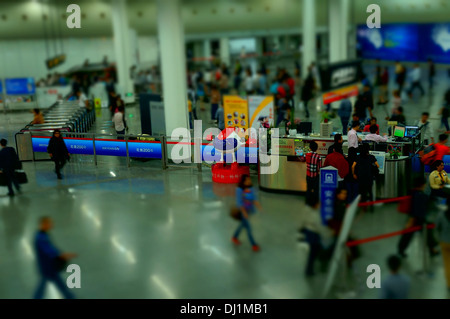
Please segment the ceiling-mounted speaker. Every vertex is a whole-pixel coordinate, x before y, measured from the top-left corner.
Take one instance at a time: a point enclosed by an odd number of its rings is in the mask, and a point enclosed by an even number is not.
[[[100,12],[100,18],[104,19],[106,15],[104,15],[106,14],[102,12],[101,14]]]
[[[1,17],[2,20],[6,21],[7,20],[7,16],[4,14],[2,14]]]
[[[22,15],[22,20],[26,21],[28,18],[29,17],[25,14]]]
[[[234,13],[235,9],[234,11],[234,8],[230,8],[230,13]]]
[[[143,15],[142,11],[139,11],[137,14],[138,17],[142,17]]]
[[[197,15],[198,11],[197,13],[197,10],[194,10],[192,11],[193,15]]]
[[[213,9],[211,10],[212,14],[217,14],[217,10],[215,9]]]
[[[81,14],[82,19],[86,19],[86,14],[84,13]]]
[[[270,11],[270,7],[268,6],[266,6],[265,9],[265,11]]]

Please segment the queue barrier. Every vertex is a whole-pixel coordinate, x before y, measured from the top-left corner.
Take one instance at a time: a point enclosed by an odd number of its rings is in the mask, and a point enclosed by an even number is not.
[[[161,159],[163,169],[176,166],[170,165],[170,161],[174,162],[177,167],[191,167],[195,164],[200,172],[204,163],[212,163],[220,161],[222,155],[215,150],[211,143],[204,143],[201,139],[195,138],[185,141],[179,141],[167,140],[166,136],[130,135],[119,135],[115,138],[109,134],[87,133],[82,133],[62,131],[62,136],[70,153],[80,155],[93,155],[95,164],[97,165],[97,156],[109,156],[126,157],[128,168],[130,165],[130,159],[134,158],[139,159]],[[22,161],[33,160],[31,161],[39,160],[35,154],[42,153],[47,153],[48,144],[52,134],[51,130],[36,130],[17,133],[15,137],[19,158]],[[256,145],[249,147],[241,147],[237,152],[237,158],[242,159],[246,163],[250,164],[258,162],[258,149]],[[183,152],[185,158],[172,158],[172,153],[176,155],[181,153],[173,148],[177,145],[179,149],[187,147],[188,152]],[[232,163],[232,154],[227,154],[224,158],[227,163]],[[46,155],[40,159],[48,159]]]

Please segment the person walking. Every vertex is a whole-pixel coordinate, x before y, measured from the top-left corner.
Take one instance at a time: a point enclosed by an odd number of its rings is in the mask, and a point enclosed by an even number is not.
[[[61,133],[57,128],[53,133],[53,134],[49,142],[47,150],[51,159],[55,162],[55,172],[58,179],[63,179],[61,172],[62,169],[66,163],[66,161],[70,159],[70,155],[67,148],[65,143],[61,135]]]
[[[16,189],[18,193],[21,193],[21,188],[14,174],[15,169],[20,169],[22,165],[20,161],[14,148],[7,146],[7,139],[0,139],[0,145],[1,149],[0,152],[0,169],[2,173],[6,179],[8,190],[8,196],[14,196],[15,194],[13,188],[13,184]]]
[[[429,73],[428,72],[429,86],[429,91],[431,91],[433,89],[434,79],[436,73],[435,66],[434,62],[430,59],[428,59]]]
[[[429,197],[424,191],[426,184],[426,178],[422,176],[415,179],[414,183],[414,187],[411,193],[411,206],[410,217],[407,224],[406,228],[414,227],[417,226],[426,227],[427,221],[427,215],[429,203]],[[404,258],[408,256],[405,253],[405,252],[411,241],[415,233],[416,232],[410,232],[402,235],[399,241],[398,246],[398,254]],[[427,230],[427,245],[431,256],[438,254],[436,249],[437,243],[434,238],[431,230]]]
[[[314,198],[319,198],[319,188],[320,170],[322,166],[322,160],[320,155],[316,153],[318,145],[315,141],[311,141],[309,146],[312,151],[306,154],[307,174],[306,181],[307,179],[307,184],[306,199],[307,203],[312,203]]]
[[[245,228],[247,232],[249,240],[252,246],[252,250],[256,252],[260,250],[260,248],[255,241],[253,237],[249,220],[250,215],[255,213],[255,206],[261,211],[261,206],[256,197],[254,190],[252,186],[252,181],[249,175],[243,174],[236,190],[236,198],[237,206],[240,210],[241,214],[241,222],[234,234],[232,238],[232,242],[237,245],[240,245],[241,243],[238,239],[240,233],[243,228]]]
[[[217,110],[218,112],[219,105],[221,102],[221,95],[219,90],[216,84],[214,83],[212,84],[211,85],[211,121],[213,122],[215,121]]]
[[[314,95],[315,83],[311,68],[310,69],[308,75],[305,80],[302,87],[301,96],[301,100],[305,109],[305,112],[306,118],[309,118],[310,112],[309,114],[308,105],[309,101],[312,99]]]
[[[390,271],[390,275],[381,283],[380,299],[408,299],[411,283],[410,278],[406,275],[400,273],[401,264],[402,262],[400,258],[395,255],[393,255],[388,258],[388,266]]]
[[[341,101],[338,111],[338,116],[340,117],[343,129],[342,128],[343,135],[347,135],[347,129],[350,117],[352,113],[352,104],[348,98],[347,96],[346,98]]]
[[[401,95],[406,78],[406,69],[398,60],[397,62],[396,60],[395,65],[396,82],[398,85],[398,90],[400,93]]]
[[[124,139],[124,137],[119,135],[124,135],[126,131],[126,123],[124,119],[124,107],[122,106],[120,106],[117,113],[115,113],[112,119],[116,133],[118,136],[117,139],[122,140]]]
[[[51,282],[55,284],[56,287],[66,299],[75,299],[74,295],[67,286],[65,282],[61,278],[59,274],[60,269],[57,269],[62,265],[69,260],[77,256],[76,254],[70,253],[61,253],[52,243],[48,233],[53,227],[53,220],[49,217],[42,217],[39,222],[39,229],[35,236],[34,242],[34,246],[36,253],[39,273],[41,277],[37,288],[34,294],[34,299],[43,299],[47,282]]]
[[[445,274],[447,286],[448,291],[450,292],[450,198],[447,198],[447,210],[441,211],[436,220],[436,229],[439,237],[439,241],[444,265]]]
[[[411,73],[412,80],[412,84],[408,92],[409,97],[412,98],[412,94],[415,88],[418,88],[421,92],[421,96],[423,96],[426,94],[425,93],[420,81],[421,77],[421,70],[418,64],[415,64],[413,69]]]

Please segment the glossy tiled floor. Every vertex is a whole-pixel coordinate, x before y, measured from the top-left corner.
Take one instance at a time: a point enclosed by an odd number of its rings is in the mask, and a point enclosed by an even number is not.
[[[319,272],[314,278],[304,278],[307,249],[297,242],[297,229],[303,219],[304,201],[303,196],[257,192],[265,211],[255,215],[251,221],[255,237],[262,249],[257,253],[253,252],[244,233],[240,234],[243,245],[236,247],[230,242],[231,234],[237,225],[228,215],[228,209],[233,201],[234,186],[213,184],[207,167],[201,172],[188,168],[171,168],[165,171],[161,170],[159,161],[135,162],[128,169],[124,159],[106,157],[100,158],[97,168],[89,157],[75,156],[65,169],[65,180],[57,181],[51,162],[27,162],[24,166],[30,181],[24,188],[24,194],[11,198],[5,196],[7,188],[0,188],[0,298],[30,298],[37,284],[36,262],[33,247],[33,240],[39,216],[48,215],[54,219],[53,241],[63,250],[80,254],[73,262],[81,266],[81,288],[74,291],[78,298],[319,298],[323,289],[326,273]],[[357,298],[376,298],[379,292],[366,287],[366,266],[375,263],[381,266],[383,276],[387,275],[386,257],[396,251],[398,237],[361,245],[362,254],[346,277],[341,272],[329,298],[345,297],[341,292],[354,291]],[[421,238],[418,234],[410,246],[403,270],[412,277],[411,298],[447,298],[441,256],[435,257],[429,265],[430,274],[419,276],[418,271],[422,270]],[[376,206],[374,213],[359,213],[353,225],[352,234],[357,238],[363,238],[402,229],[407,217],[396,212],[396,205]],[[427,97],[409,102],[407,117],[419,117],[421,111],[431,105],[431,112],[437,112],[446,81],[443,70],[440,82],[430,104]],[[9,137],[31,118],[30,114],[14,113],[0,116],[0,135]],[[132,131],[139,127],[139,116],[137,108],[130,108],[127,112],[134,116],[127,118]],[[61,298],[53,286],[47,290],[46,298]],[[105,117],[100,116],[95,130],[100,132]]]

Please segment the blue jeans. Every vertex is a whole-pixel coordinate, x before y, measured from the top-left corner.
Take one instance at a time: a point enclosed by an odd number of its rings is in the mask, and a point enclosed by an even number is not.
[[[448,132],[450,129],[448,119],[449,118],[446,118],[442,117],[441,120],[441,127],[444,126]]]
[[[252,235],[250,224],[247,218],[242,217],[241,223],[236,230],[233,237],[237,239],[242,229],[245,228],[247,232],[249,240],[252,245],[253,246],[257,245],[256,244]]]
[[[284,121],[286,116],[286,111],[279,109],[278,112],[276,125],[274,126],[278,127],[280,124],[280,123]]]
[[[34,299],[42,299],[44,295],[45,290],[47,283],[47,281],[51,281],[55,284],[59,291],[63,294],[64,298],[69,299],[75,299],[75,297],[67,286],[66,284],[57,273],[49,276],[45,276],[47,275],[42,276],[39,284],[36,290],[34,295]]]

